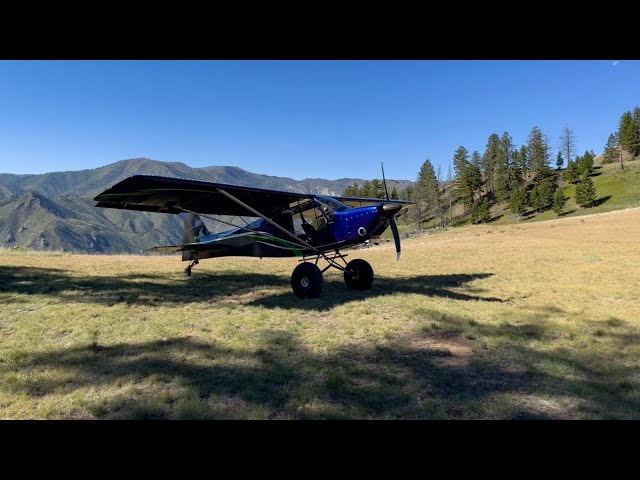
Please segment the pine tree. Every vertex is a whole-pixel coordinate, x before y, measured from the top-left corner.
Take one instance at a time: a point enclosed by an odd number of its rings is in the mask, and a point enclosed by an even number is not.
[[[392,200],[396,200],[399,199],[398,193],[396,188],[395,185],[392,189],[390,196]]]
[[[583,186],[581,181],[580,181],[576,184],[575,195],[576,204],[580,205],[583,200]]]
[[[564,174],[564,178],[567,182],[572,183],[577,183],[580,179],[580,160],[579,162],[580,157],[576,157],[576,161],[575,161],[568,165],[566,169]]]
[[[469,152],[464,146],[460,146],[456,151],[453,158],[454,176],[456,181],[459,181],[464,178],[468,166]]]
[[[560,151],[564,153],[568,165],[572,164],[572,158],[575,153],[576,147],[575,135],[573,131],[569,126],[570,125],[565,125],[560,136],[559,143],[559,147]]]
[[[593,172],[593,168],[594,160],[595,155],[589,151],[585,151],[585,154],[581,157],[580,166],[580,172],[581,174],[585,172],[589,175]]]
[[[586,172],[584,172],[581,177],[580,183],[576,187],[576,203],[581,206],[587,208],[591,206],[595,202],[596,196],[596,191],[593,182]]]
[[[489,201],[486,197],[483,202],[479,204],[474,204],[471,209],[471,218],[473,224],[483,223],[489,221],[490,217],[490,205]]]
[[[357,182],[354,182],[354,184],[347,186],[342,195],[342,196],[349,197],[355,197],[359,196],[358,194],[358,190],[359,190]]]
[[[521,185],[515,189],[512,193],[510,202],[509,207],[511,211],[516,217],[519,221],[526,211],[528,199],[527,198],[527,191],[525,185]]]
[[[532,189],[529,192],[529,202],[534,211],[538,212],[540,210],[540,206],[539,191],[538,185],[534,185]]]
[[[638,148],[636,152],[635,153],[636,156],[640,154],[640,107],[635,107],[633,112],[632,114],[632,118],[635,128],[635,133],[636,143],[638,144]]]
[[[416,215],[416,208],[409,208],[405,209],[403,208],[397,216],[399,223],[409,224],[413,222]],[[411,186],[409,186],[399,191],[398,193],[399,199],[404,200],[413,201],[413,190]]]
[[[486,146],[485,154],[482,157],[481,166],[479,161],[478,165],[481,169],[486,182],[486,191],[492,194],[495,192],[494,178],[496,171],[498,159],[500,152],[500,138],[495,132],[489,136]]]
[[[363,183],[363,185],[360,192],[362,197],[365,198],[373,198],[373,193],[371,184],[372,183],[367,180]]]
[[[424,220],[428,221],[434,214],[439,216],[439,202],[438,183],[434,169],[429,159],[426,159],[422,166],[418,175],[417,183],[417,187],[419,190],[420,206],[419,207],[422,213],[421,217],[421,221]]]
[[[444,229],[447,223],[447,219],[444,198],[445,189],[444,188],[444,183],[442,179],[442,173],[441,166],[439,163],[436,176],[436,203],[435,210],[438,217],[440,221],[440,227]]]
[[[495,196],[501,202],[509,199],[511,191],[514,186],[515,180],[513,172],[514,163],[513,154],[513,145],[511,137],[506,131],[499,142],[496,159],[496,163],[494,179]]]
[[[560,151],[558,151],[556,162],[556,166],[559,171],[563,166],[564,164],[564,160],[562,156],[562,152]]]
[[[518,149],[514,148],[511,153],[510,160],[511,158],[510,179],[510,192],[513,192],[515,189],[524,184],[525,181],[523,176],[521,163],[520,160],[520,152]]]
[[[474,151],[471,156],[469,164],[468,177],[468,187],[472,195],[472,199],[475,199],[476,193],[479,200],[482,196],[482,158],[478,151]]]
[[[400,212],[397,218],[405,224],[411,224],[417,222],[417,218],[418,208],[403,208]],[[414,187],[408,186],[406,188],[398,191],[399,199],[404,200],[411,201],[415,201]]]
[[[451,162],[449,162],[448,165],[447,182],[449,189],[449,221],[451,222],[453,218],[452,215],[452,204],[453,194],[452,181]]]
[[[473,194],[474,190],[469,186],[473,183],[469,179],[474,175],[470,175],[470,171],[469,152],[464,146],[460,146],[456,151],[453,158],[454,173],[455,179],[455,185],[454,190],[457,200],[462,200],[464,206],[466,211],[470,208],[473,202]]]
[[[621,116],[619,127],[618,134],[621,147],[628,151],[630,153],[635,156],[640,154],[640,131],[637,126],[636,121],[635,123],[631,112],[627,111]]]
[[[538,186],[538,206],[539,210],[545,210],[553,206],[554,200],[554,196],[557,186],[555,181],[551,178],[545,178]]]
[[[518,163],[522,174],[522,178],[525,183],[528,181],[528,176],[530,168],[530,162],[528,158],[527,149],[526,145],[522,145],[519,152],[518,159]]]
[[[564,207],[566,203],[566,199],[563,192],[561,188],[557,188],[554,197],[553,209],[556,214],[559,215],[561,214]]]
[[[548,176],[550,172],[549,162],[550,160],[548,141],[545,136],[539,128],[536,126],[532,128],[528,138],[527,151],[528,159],[530,163],[530,167],[536,176],[535,182],[538,183],[544,178]]]
[[[381,199],[386,198],[386,196],[383,183],[379,180],[374,178],[371,182],[371,191],[372,197],[370,198],[377,198]]]
[[[617,137],[617,133],[610,133],[607,143],[604,148],[604,154],[603,163],[613,163],[617,159],[618,155],[619,142]],[[620,166],[623,168],[623,165]]]

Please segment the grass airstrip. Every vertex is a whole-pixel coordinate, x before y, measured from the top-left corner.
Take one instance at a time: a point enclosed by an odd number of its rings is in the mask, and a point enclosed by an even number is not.
[[[0,250],[0,419],[623,419],[640,418],[640,208],[531,223],[473,226],[404,239],[402,259],[397,263],[392,243],[350,252],[349,258],[364,258],[373,265],[376,276],[372,290],[362,292],[347,290],[339,271],[328,270],[321,299],[301,300],[292,295],[289,278],[296,259],[227,258],[202,261],[187,278],[178,257],[77,255]]]

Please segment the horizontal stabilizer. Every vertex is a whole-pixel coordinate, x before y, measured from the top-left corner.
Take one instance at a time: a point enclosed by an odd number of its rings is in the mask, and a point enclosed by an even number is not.
[[[145,253],[160,254],[169,254],[178,252],[182,250],[184,246],[158,246],[145,250]]]

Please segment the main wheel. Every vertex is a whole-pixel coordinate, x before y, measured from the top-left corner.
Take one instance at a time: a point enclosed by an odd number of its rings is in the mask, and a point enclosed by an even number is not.
[[[190,266],[186,268],[185,269],[185,273],[187,276],[191,276],[191,268]]]
[[[374,278],[373,270],[370,264],[364,260],[360,259],[354,259],[348,263],[344,272],[344,281],[349,288],[357,290],[366,290],[371,288]]]
[[[323,284],[323,275],[319,268],[315,265],[308,262],[304,262],[297,266],[292,273],[291,280],[292,289],[295,295],[300,298],[316,298],[320,296]]]

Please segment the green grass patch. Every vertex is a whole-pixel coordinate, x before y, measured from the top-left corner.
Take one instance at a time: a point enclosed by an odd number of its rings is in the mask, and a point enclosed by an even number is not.
[[[0,252],[0,418],[12,419],[302,419],[640,418],[640,305],[632,279],[640,278],[640,250],[632,248],[640,237],[640,211],[632,211],[545,223],[472,227],[404,240],[402,260],[395,263],[393,244],[349,253],[370,261],[377,273],[372,289],[366,292],[347,290],[339,273],[327,271],[322,298],[301,301],[290,292],[289,277],[295,261],[228,258],[202,262],[187,279],[176,257],[58,255]]]

